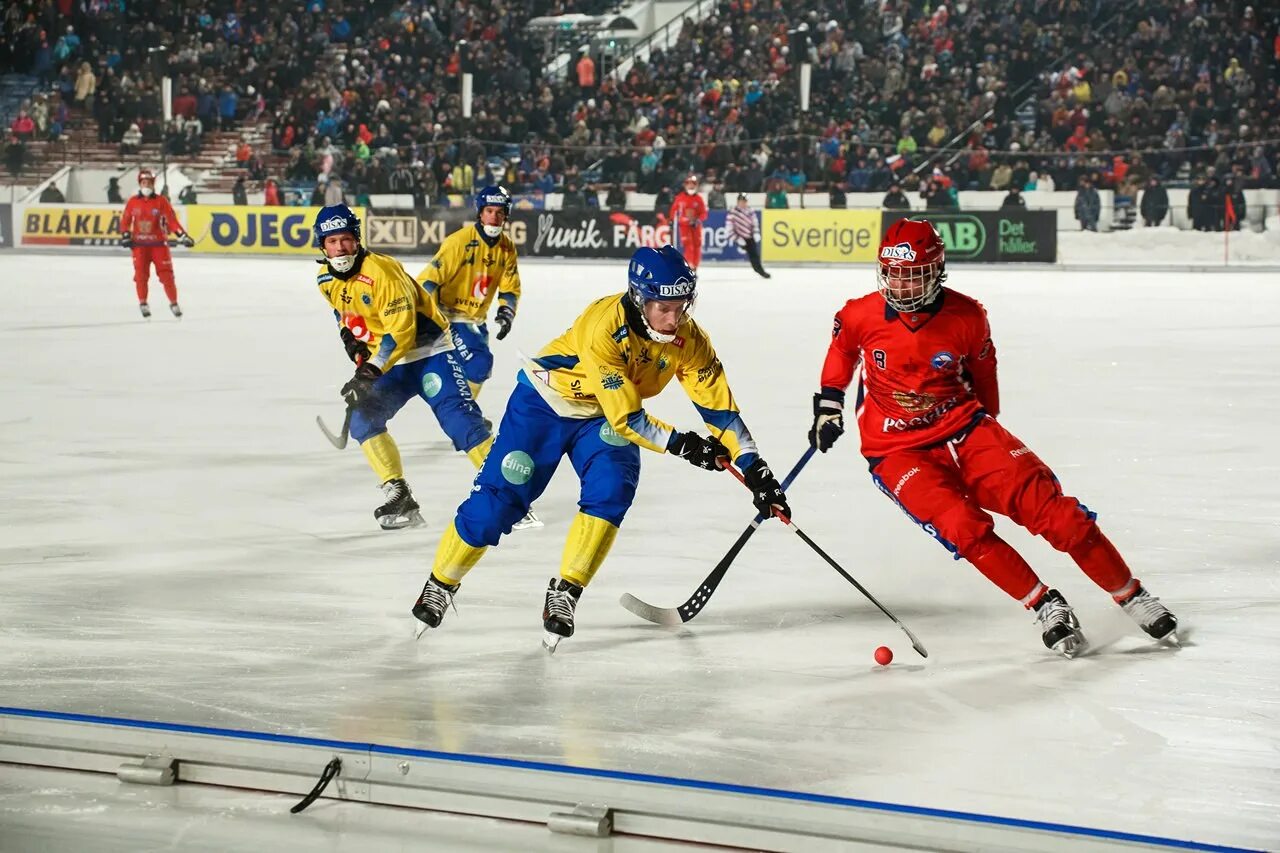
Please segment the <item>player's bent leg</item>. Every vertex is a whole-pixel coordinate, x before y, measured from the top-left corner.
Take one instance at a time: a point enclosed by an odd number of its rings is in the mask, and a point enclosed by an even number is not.
[[[418,363],[419,392],[432,409],[442,429],[450,439],[456,450],[468,453],[474,463],[483,462],[484,452],[474,455],[469,453],[491,439],[491,430],[472,396],[461,364],[448,351],[427,358]]]
[[[397,445],[386,430],[387,422],[414,393],[412,387],[406,387],[405,372],[398,364],[381,377],[374,386],[374,393],[369,400],[356,408],[351,417],[350,434],[359,444],[371,468],[377,477],[384,495],[384,503],[374,510],[375,518],[383,529],[390,530],[424,524],[418,505],[404,476],[402,460]]]
[[[475,478],[471,493],[459,508],[455,523],[461,538],[475,547],[493,545],[525,516],[531,505],[545,489],[564,451],[566,423],[571,426],[578,422],[561,418],[549,409],[534,390],[518,384],[509,399],[499,432],[490,451]]]

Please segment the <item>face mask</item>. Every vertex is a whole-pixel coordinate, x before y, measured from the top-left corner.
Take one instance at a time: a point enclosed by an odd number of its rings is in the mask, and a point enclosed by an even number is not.
[[[154,188],[149,186],[143,186],[139,188],[141,193],[144,197],[151,197],[154,193]]]
[[[356,255],[344,255],[336,257],[331,257],[327,259],[328,264],[337,272],[342,273],[349,272],[353,267],[356,259]]]
[[[480,226],[485,235],[490,238],[497,238],[502,232],[502,226],[497,226],[482,224]]]

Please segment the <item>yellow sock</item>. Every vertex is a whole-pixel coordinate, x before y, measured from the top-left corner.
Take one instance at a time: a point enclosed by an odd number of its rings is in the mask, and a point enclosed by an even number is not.
[[[403,471],[401,457],[396,444],[389,434],[384,432],[368,439],[360,445],[372,469],[379,478],[379,483],[384,483],[389,480],[403,477]]]
[[[468,384],[472,395],[473,400],[478,398],[479,395],[483,386],[483,383],[475,383],[468,380]]]
[[[618,527],[602,519],[579,512],[574,518],[567,538],[561,566],[561,577],[584,587],[589,583],[609,552],[618,532]]]
[[[432,572],[437,581],[450,585],[458,584],[461,580],[479,560],[488,548],[468,545],[457,533],[455,525],[451,522],[444,534],[436,552]]]
[[[494,440],[493,436],[490,436],[481,443],[466,452],[468,458],[476,468],[477,470],[481,467],[491,448]]]

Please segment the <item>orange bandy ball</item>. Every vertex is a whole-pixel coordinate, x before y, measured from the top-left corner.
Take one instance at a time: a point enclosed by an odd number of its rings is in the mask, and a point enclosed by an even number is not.
[[[893,658],[893,652],[888,647],[882,646],[875,650],[874,656],[877,663],[883,666],[890,664]]]

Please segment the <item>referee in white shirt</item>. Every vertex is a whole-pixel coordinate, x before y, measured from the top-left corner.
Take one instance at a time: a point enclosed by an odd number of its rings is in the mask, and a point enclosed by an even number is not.
[[[748,256],[755,272],[765,279],[771,278],[770,274],[762,268],[760,253],[760,233],[756,213],[750,209],[746,195],[738,194],[736,206],[727,213],[726,221],[734,237],[741,241],[741,245]]]

